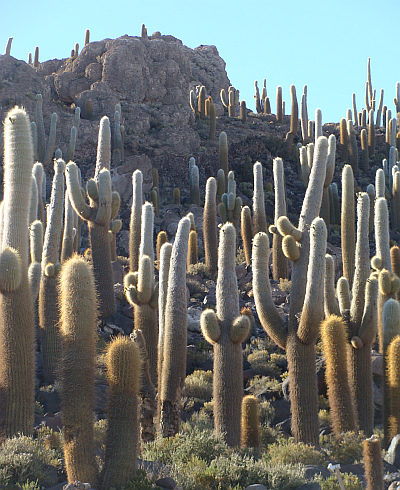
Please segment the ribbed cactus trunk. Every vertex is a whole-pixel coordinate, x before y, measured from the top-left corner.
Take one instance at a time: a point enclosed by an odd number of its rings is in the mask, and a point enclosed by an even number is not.
[[[0,257],[0,356],[2,360],[0,364],[0,438],[11,437],[19,433],[30,434],[33,429],[34,383],[34,331],[33,308],[28,280],[28,226],[31,185],[31,175],[33,164],[33,150],[29,118],[23,109],[14,108],[7,115],[4,125],[4,203],[3,238]]]
[[[64,264],[61,273],[61,292],[60,296],[61,312],[61,330],[63,341],[63,350],[61,371],[64,453],[68,482],[72,483],[78,480],[96,486],[97,476],[94,447],[94,428],[93,424],[94,408],[95,341],[96,333],[96,303],[94,279],[92,269],[87,262],[80,258],[74,257]]]
[[[173,436],[178,432],[180,419],[180,398],[186,375],[187,332],[186,264],[190,226],[190,218],[184,217],[179,224],[171,255],[168,285],[168,290],[165,310],[164,325],[162,372],[159,389],[160,417],[160,430],[163,437]]]
[[[48,220],[43,247],[42,264],[43,275],[40,286],[39,295],[39,318],[41,341],[41,347],[43,359],[43,369],[45,382],[48,384],[54,383],[56,377],[58,365],[61,353],[61,337],[59,327],[59,309],[58,304],[59,292],[58,290],[60,263],[59,253],[63,211],[64,191],[64,175],[65,163],[61,159],[56,161],[54,167],[55,171],[53,180],[53,184],[50,207],[48,211]]]
[[[214,407],[214,422],[216,432],[224,435],[228,446],[239,446],[241,441],[241,407],[243,395],[243,360],[241,343],[246,339],[250,329],[250,323],[248,317],[239,315],[239,302],[237,280],[235,268],[236,246],[236,235],[234,226],[230,223],[226,223],[221,230],[218,263],[218,276],[216,289],[217,303],[217,310],[216,315],[211,309],[203,313],[201,324],[203,334],[208,341],[214,345],[213,393]],[[211,325],[207,320],[211,320]]]

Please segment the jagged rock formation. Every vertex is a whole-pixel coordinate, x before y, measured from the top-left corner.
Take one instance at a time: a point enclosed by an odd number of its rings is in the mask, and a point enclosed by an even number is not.
[[[56,59],[41,63],[37,70],[27,64],[8,55],[0,56],[0,77],[1,83],[0,117],[3,121],[7,110],[16,104],[24,106],[33,121],[35,112],[35,94],[42,93],[44,102],[43,106],[45,126],[48,131],[51,114],[55,111],[58,115],[56,147],[66,152],[75,106],[80,106],[82,119],[78,135],[75,160],[84,170],[94,170],[98,124],[101,117],[107,115],[113,122],[116,103],[120,103],[122,107],[122,123],[125,127],[124,143],[125,158],[114,176],[114,187],[121,192],[124,202],[131,198],[131,172],[138,168],[144,172],[145,190],[151,186],[151,167],[162,168],[166,180],[163,184],[174,186],[185,181],[188,158],[201,147],[201,139],[194,127],[195,119],[189,104],[189,90],[197,85],[204,84],[208,93],[218,104],[221,87],[227,89],[230,83],[225,70],[225,63],[219,55],[215,46],[200,46],[193,50],[183,45],[181,41],[171,36],[162,36],[158,33],[148,38],[135,37],[126,35],[114,40],[108,39],[88,44],[76,58]],[[224,113],[221,105],[218,112]]]

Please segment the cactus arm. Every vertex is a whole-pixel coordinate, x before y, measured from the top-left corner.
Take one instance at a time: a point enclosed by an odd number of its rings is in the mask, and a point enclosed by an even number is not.
[[[153,230],[154,228],[154,209],[152,203],[147,202],[142,206],[141,227],[141,239],[140,243],[139,256],[147,255],[154,262]]]
[[[303,308],[297,333],[299,338],[303,343],[308,344],[314,343],[318,335],[320,324],[324,316],[324,288],[320,287],[323,282],[325,273],[325,259],[327,232],[325,223],[322,218],[316,218],[312,223],[310,231],[310,241],[311,243],[309,264],[307,278],[307,285]]]
[[[259,233],[254,237],[252,254],[253,268],[253,288],[257,311],[262,325],[264,329],[277,345],[284,349],[286,348],[287,332],[285,322],[278,312],[273,301],[272,296],[269,279],[269,266],[268,266],[270,250],[269,245],[269,240],[267,235],[263,233]]]
[[[350,310],[351,303],[350,302],[350,290],[348,280],[344,277],[340,277],[337,283],[337,294],[341,315],[345,314],[346,311]]]
[[[92,209],[85,201],[82,195],[81,188],[79,180],[79,173],[78,168],[76,164],[70,161],[66,167],[66,182],[72,205],[78,215],[82,218],[86,220],[90,219],[92,215]]]
[[[245,341],[249,335],[251,327],[249,317],[245,315],[239,315],[233,322],[230,331],[230,340],[235,344],[241,343]]]
[[[203,311],[200,320],[200,324],[202,333],[205,339],[213,346],[219,339],[221,335],[221,328],[217,317],[214,311],[210,309]]]
[[[109,170],[103,168],[100,172],[98,176],[98,183],[99,193],[98,204],[98,208],[95,220],[95,223],[100,226],[107,226],[110,220],[111,216],[111,204],[112,200],[111,181],[111,176]]]
[[[326,258],[326,267],[325,271],[324,292],[324,301],[325,317],[332,315],[340,316],[340,311],[339,307],[338,302],[335,295],[335,266],[333,257],[327,253]]]
[[[113,191],[112,193],[111,204],[111,213],[110,220],[114,220],[116,217],[119,211],[121,202],[120,194],[116,191]]]
[[[48,221],[44,240],[42,260],[42,265],[43,271],[48,262],[55,264],[59,261],[60,238],[62,222],[64,197],[64,178],[65,162],[59,158],[54,165],[54,174],[50,206],[48,213]]]
[[[369,197],[367,193],[363,192],[358,195],[357,204],[357,213],[358,217],[357,232],[357,240],[355,254],[355,270],[353,282],[351,307],[350,310],[350,317],[352,322],[358,325],[361,321],[363,315],[366,283],[370,274],[369,253],[369,212],[370,208]]]
[[[211,177],[207,180],[206,189],[203,219],[203,232],[204,240],[205,262],[207,268],[211,274],[216,274],[217,270],[218,255],[217,236],[216,211],[216,201],[217,183],[215,177]]]
[[[358,332],[358,336],[362,341],[364,346],[372,344],[375,339],[377,331],[377,308],[378,286],[378,282],[376,278],[370,277],[366,283],[365,292],[365,305],[360,327]]]
[[[22,268],[21,259],[17,251],[11,248],[7,247],[1,252],[0,257],[0,292],[12,292],[19,288],[22,280]]]

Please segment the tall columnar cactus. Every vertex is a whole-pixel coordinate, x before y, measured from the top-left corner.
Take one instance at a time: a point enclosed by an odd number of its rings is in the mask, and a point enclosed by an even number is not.
[[[154,262],[153,239],[154,217],[153,205],[147,202],[142,207],[142,223],[139,268],[138,273],[132,272],[126,275],[124,280],[127,298],[130,303],[134,305],[134,328],[142,331],[144,335],[148,357],[150,374],[153,385],[157,387],[157,361],[158,357],[157,350],[158,326],[157,321],[158,291],[158,283],[154,284]]]
[[[158,338],[158,377],[159,381],[161,383],[164,351],[165,317],[165,312],[167,299],[168,283],[172,245],[169,243],[165,243],[161,248],[160,256],[159,277],[159,290],[158,305],[159,313],[158,317],[159,321]],[[160,413],[161,404],[159,403],[158,407]]]
[[[288,264],[287,257],[283,254],[282,245],[283,236],[279,231],[277,227],[278,220],[282,216],[286,216],[286,209],[285,186],[284,175],[283,160],[279,157],[274,159],[273,164],[274,185],[275,191],[275,201],[274,224],[275,222],[273,241],[272,261],[273,271],[273,279],[279,281],[280,278],[288,278]]]
[[[217,183],[215,177],[211,177],[207,180],[206,187],[205,202],[204,206],[203,221],[203,235],[205,259],[205,265],[210,274],[214,275],[217,271],[218,254],[217,243],[217,233],[216,210],[216,203]]]
[[[107,407],[108,419],[104,467],[101,477],[101,489],[105,490],[126,485],[136,472],[139,440],[138,415],[138,398],[141,370],[141,362],[139,346],[134,342],[125,337],[119,337],[109,344],[106,356],[107,376],[109,383],[108,408]]]
[[[267,232],[267,224],[266,219],[265,204],[263,182],[263,168],[261,162],[256,162],[253,167],[254,186],[253,197],[253,233],[255,234],[259,232]]]
[[[375,268],[380,270],[383,269],[391,273],[392,269],[390,254],[389,231],[389,220],[387,202],[384,197],[380,197],[375,200],[375,214],[374,219],[375,233],[376,253]],[[380,288],[378,296],[378,330],[379,352],[383,353],[383,322],[382,318],[383,314],[383,307],[385,302],[390,296],[390,290],[387,294]]]
[[[394,299],[388,299],[384,304],[382,317],[383,323],[383,394],[383,418],[384,440],[384,446],[386,450],[388,448],[392,437],[394,435],[392,431],[395,427],[391,418],[392,394],[396,390],[391,390],[390,386],[393,381],[393,377],[390,375],[394,375],[393,364],[392,362],[388,365],[389,357],[388,353],[390,344],[396,337],[400,335],[400,304]],[[392,356],[391,362],[395,357],[396,356]],[[395,408],[396,412],[398,412],[398,408]],[[395,402],[396,398],[392,400]]]
[[[384,93],[384,89],[381,89],[380,91],[380,95],[376,117],[375,125],[379,128],[381,127],[381,119],[383,104]]]
[[[90,483],[94,488],[97,480],[97,466],[95,461],[93,416],[94,406],[95,345],[96,333],[96,293],[92,267],[82,258],[74,257],[62,265],[60,287],[61,323],[61,333],[63,341],[63,352],[61,364],[61,397],[63,417],[64,453],[68,482],[81,481]]]
[[[228,221],[233,223],[236,230],[238,227],[238,221],[240,217],[242,205],[242,199],[236,196],[236,183],[234,177],[234,172],[230,170],[228,177],[227,192],[222,195],[221,202],[218,206],[219,215],[224,223]]]
[[[301,126],[302,138],[304,145],[307,141],[308,137],[308,124],[307,103],[307,85],[305,85],[303,91],[302,98],[301,96],[300,110]]]
[[[45,196],[43,196],[42,190],[43,186],[42,185],[44,178],[44,171],[43,166],[40,162],[36,162],[33,167],[32,174],[36,180],[38,195],[38,201],[37,218],[45,225],[44,206]]]
[[[246,265],[250,265],[251,263],[252,243],[253,235],[252,222],[251,211],[248,206],[243,206],[241,214],[241,234],[243,245],[245,255]]]
[[[132,199],[132,204],[130,220],[129,243],[129,250],[130,272],[134,272],[138,270],[139,262],[139,253],[141,234],[141,220],[143,200],[143,193],[142,189],[143,179],[143,173],[139,170],[135,170],[132,175],[133,192]]]
[[[39,219],[30,224],[30,242],[31,262],[29,266],[28,273],[29,284],[31,290],[33,303],[35,303],[38,297],[41,278],[42,272],[41,266],[43,246],[43,225]]]
[[[45,235],[42,258],[42,266],[43,276],[40,284],[39,299],[39,318],[44,377],[47,384],[53,383],[55,379],[61,351],[61,340],[59,328],[58,288],[60,265],[60,242],[63,214],[64,190],[64,178],[65,162],[62,160],[56,160],[54,167],[54,174],[51,201],[48,213],[48,220]]]
[[[191,163],[194,159],[190,158],[191,161],[189,164],[189,170],[190,192],[190,200],[192,204],[196,204],[198,207],[200,204],[200,199],[199,176],[199,170],[198,166],[194,163],[194,164]]]
[[[286,141],[289,146],[293,144],[293,140],[297,133],[298,129],[298,105],[295,86],[291,84],[290,88],[291,100],[291,111],[290,130],[286,136]]]
[[[331,315],[325,319],[321,326],[321,334],[326,362],[326,370],[325,375],[328,388],[328,395],[334,435],[338,438],[343,432],[356,431],[357,427],[355,409],[351,395],[348,376],[346,357],[346,325],[342,318],[334,315]]]
[[[386,358],[388,388],[390,404],[389,429],[389,440],[393,440],[391,439],[400,432],[400,335],[396,335],[390,343],[387,350],[387,360]]]
[[[355,269],[351,300],[348,280],[344,277],[339,279],[337,287],[339,304],[335,301],[334,280],[334,271],[332,267],[328,268],[325,280],[325,293],[326,315],[341,315],[347,324],[348,340],[348,372],[351,391],[358,418],[358,426],[367,435],[371,435],[373,430],[373,392],[371,358],[371,346],[374,341],[377,330],[377,313],[376,309],[378,289],[378,282],[374,275],[370,277],[369,256],[369,196],[365,193],[360,193],[358,197],[357,212],[358,216],[357,233],[357,242],[355,252]],[[327,264],[333,259],[329,257]]]
[[[367,484],[366,490],[385,490],[384,477],[383,479],[384,474],[383,463],[381,451],[381,444],[379,438],[374,434],[373,436],[363,441],[363,456],[365,472],[365,476]]]
[[[241,445],[241,406],[243,395],[243,367],[241,343],[247,338],[250,330],[250,322],[248,317],[240,314],[237,281],[235,267],[236,245],[236,235],[235,228],[231,223],[227,223],[221,228],[218,265],[217,293],[217,312],[206,310],[201,314],[201,327],[204,337],[214,346],[214,372],[213,376],[214,408],[214,420],[216,432],[225,435],[227,444],[233,446]]]
[[[327,170],[324,185],[323,196],[321,206],[321,210],[320,215],[324,220],[327,227],[328,235],[329,239],[330,219],[329,192],[328,188],[332,182],[335,170],[336,152],[336,137],[333,135],[329,135],[328,142],[329,146],[328,151]]]
[[[111,265],[111,257],[109,233],[109,226],[110,220],[114,219],[119,211],[115,203],[120,201],[119,194],[111,189],[110,160],[111,156],[110,147],[110,141],[111,137],[109,120],[105,115],[100,122],[96,167],[94,179],[89,180],[87,184],[87,192],[89,199],[89,206],[85,201],[81,189],[79,178],[79,170],[75,163],[71,162],[66,166],[67,186],[72,206],[80,217],[86,220],[88,224],[95,280],[99,298],[100,319],[105,319],[115,313],[115,300],[113,286],[113,277]]]
[[[0,365],[0,438],[11,437],[19,433],[30,434],[33,428],[34,357],[34,331],[33,308],[28,279],[28,225],[31,184],[31,175],[33,163],[33,146],[29,119],[24,110],[16,107],[8,113],[4,123],[4,211],[0,260],[0,353],[2,361]]]
[[[261,432],[261,426],[259,418],[259,402],[256,396],[252,395],[248,395],[243,398],[242,403],[241,426],[241,447],[258,449],[260,448]]]
[[[348,280],[350,287],[352,286],[355,266],[355,206],[354,179],[352,167],[349,165],[345,165],[342,174],[342,196],[341,219],[341,240],[343,252],[343,275]]]
[[[278,123],[283,123],[283,111],[282,92],[282,87],[277,85],[276,94],[277,107],[276,112],[276,119]]]
[[[64,220],[64,224],[62,244],[61,261],[62,263],[71,258],[74,252],[74,232],[75,216],[75,212],[72,206],[69,197],[67,190],[65,193],[64,214],[65,212]]]
[[[216,125],[216,108],[210,96],[209,99],[210,101],[208,114],[209,118],[209,137],[210,141],[215,139]]]
[[[357,147],[356,134],[351,120],[347,120],[347,127],[349,146],[348,145],[349,155],[349,162],[353,170],[354,175],[358,175],[358,151]]]
[[[225,132],[221,132],[219,138],[219,168],[223,170],[225,175],[225,188],[227,185],[228,175],[229,171],[228,160],[228,145],[227,136]]]
[[[166,306],[165,305],[163,344],[162,373],[159,389],[160,417],[160,431],[164,438],[175,435],[179,431],[180,412],[180,398],[186,375],[187,327],[186,266],[190,223],[190,219],[186,217],[180,220],[171,255]]]
[[[198,260],[198,242],[197,231],[195,230],[191,230],[189,235],[188,250],[187,263],[188,267],[191,265],[197,264]]]
[[[292,420],[292,431],[296,441],[301,441],[318,446],[318,400],[315,361],[315,343],[319,330],[319,324],[323,317],[323,290],[321,286],[325,270],[326,229],[323,219],[318,218],[322,198],[323,186],[326,174],[326,166],[328,151],[328,140],[322,136],[317,142],[310,178],[303,204],[298,229],[288,221],[280,230],[288,241],[289,254],[294,258],[292,276],[291,299],[288,320],[283,320],[273,303],[269,280],[269,240],[266,234],[260,233],[255,236],[253,244],[253,287],[257,310],[262,326],[275,342],[287,351],[289,367]],[[302,245],[300,251],[296,241]],[[303,280],[307,274],[307,281]]]
[[[373,156],[375,152],[375,132],[374,115],[374,111],[372,108],[369,112],[368,134],[368,147],[369,153],[372,157]]]
[[[43,162],[44,158],[46,145],[45,140],[45,135],[43,115],[43,99],[41,94],[37,94],[35,98],[36,102],[36,126],[37,130],[38,152],[38,157],[40,162]],[[36,58],[36,51],[35,56]]]
[[[348,160],[348,135],[347,130],[346,119],[342,118],[340,122],[340,138],[341,152],[341,156],[342,162],[347,162]]]
[[[43,164],[46,168],[47,167],[51,164],[53,155],[54,154],[56,134],[56,128],[58,117],[57,113],[53,113],[51,119],[50,131],[49,136],[48,142],[45,153],[43,159]]]
[[[317,108],[315,111],[315,144],[316,144],[319,137],[322,136],[322,112],[320,108]]]

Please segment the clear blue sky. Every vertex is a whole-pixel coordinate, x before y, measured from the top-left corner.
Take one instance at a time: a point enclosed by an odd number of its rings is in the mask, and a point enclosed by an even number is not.
[[[366,76],[367,58],[371,57],[372,83],[378,98],[381,87],[385,90],[384,103],[393,110],[396,82],[400,80],[398,37],[398,24],[400,16],[400,0],[336,0],[332,2],[311,0],[267,0],[256,2],[233,0],[224,2],[205,0],[201,2],[177,0],[149,1],[95,1],[69,2],[15,0],[2,2],[0,21],[0,52],[4,52],[8,37],[13,37],[12,56],[26,61],[29,50],[33,52],[36,45],[40,47],[40,60],[68,57],[76,41],[83,47],[85,28],[90,28],[92,41],[124,35],[140,35],[141,24],[145,22],[149,34],[155,31],[175,36],[192,49],[201,44],[215,44],[226,63],[229,78],[249,107],[254,110],[254,80],[266,78],[268,91],[274,113],[276,86],[281,84],[288,114],[290,110],[289,86],[295,84],[299,101],[304,83],[308,85],[308,110],[310,119],[318,106],[322,109],[323,122],[339,122],[351,105],[352,92],[356,93],[358,111],[363,107]]]

